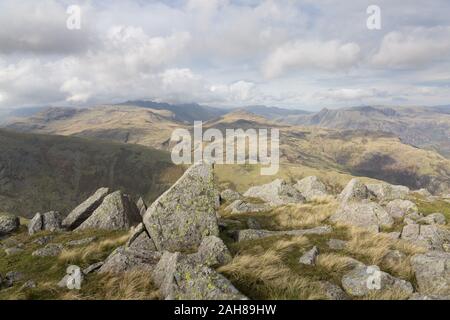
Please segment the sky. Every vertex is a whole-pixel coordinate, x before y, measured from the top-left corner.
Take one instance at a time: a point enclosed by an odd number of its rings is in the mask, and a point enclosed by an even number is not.
[[[133,0],[60,1],[56,0],[0,0],[0,108],[31,106],[82,106],[113,103],[139,99],[175,103],[197,103],[214,106],[231,107],[250,105],[262,105],[311,110],[366,105],[450,105],[450,1],[446,0],[365,0],[347,1],[315,0],[186,0],[155,1]],[[380,7],[381,28],[370,30],[367,26],[369,5]],[[67,9],[75,5],[80,9],[80,28],[67,28],[67,21],[78,17]]]

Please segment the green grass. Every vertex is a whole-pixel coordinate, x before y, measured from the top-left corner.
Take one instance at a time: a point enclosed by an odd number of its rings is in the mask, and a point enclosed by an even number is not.
[[[450,222],[450,203],[446,202],[447,201],[440,200],[428,201],[422,197],[418,196],[417,195],[415,199],[414,200],[418,208],[420,213],[424,214],[425,216],[434,213],[442,213],[446,218],[448,223],[449,220]]]

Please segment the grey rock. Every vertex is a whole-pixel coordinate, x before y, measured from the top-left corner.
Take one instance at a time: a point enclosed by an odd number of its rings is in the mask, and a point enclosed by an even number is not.
[[[0,236],[3,236],[8,235],[18,230],[20,226],[20,221],[18,217],[12,215],[6,214],[0,214]]]
[[[230,203],[240,199],[241,197],[241,195],[237,192],[233,190],[229,189],[225,189],[227,190],[222,191],[220,195],[221,200],[224,202],[230,202]]]
[[[80,267],[75,265],[72,265],[67,268],[67,274],[58,282],[57,286],[61,288],[73,289],[77,289],[77,290],[81,289],[81,286],[84,281],[84,275]],[[77,284],[73,283],[74,279],[71,275],[75,275],[76,274],[80,277],[77,277]],[[70,281],[70,284],[74,286],[72,287],[68,286]]]
[[[190,260],[179,253],[173,253],[165,252],[163,256],[153,272],[153,277],[156,284],[160,289],[160,292],[166,300],[246,300],[247,298],[243,295],[232,285],[230,281],[214,270],[204,265],[192,264]]]
[[[385,183],[379,184],[368,184],[367,187],[370,192],[376,196],[378,200],[384,202],[393,200],[398,199],[405,199],[409,195],[410,191],[408,187],[396,185],[393,185]]]
[[[38,213],[36,213],[32,219],[30,221],[28,225],[28,231],[29,235],[32,235],[43,230],[43,218],[42,214]]]
[[[436,224],[432,225],[408,224],[403,227],[401,239],[411,242],[426,249],[431,250],[444,250],[443,248],[445,244],[450,242],[450,231],[447,229]]]
[[[314,266],[316,264],[316,260],[319,254],[319,249],[315,246],[310,250],[308,251],[300,257],[299,262],[301,264]]]
[[[65,228],[72,230],[76,229],[79,226],[87,219],[91,216],[91,215],[98,207],[102,202],[109,192],[109,188],[99,188],[96,192],[70,212],[68,216],[63,220],[62,225]]]
[[[315,176],[310,176],[298,181],[294,186],[303,196],[307,201],[310,201],[317,197],[321,197],[329,195],[328,194],[325,184],[321,181]]]
[[[141,221],[141,217],[134,203],[130,201],[129,197],[125,195],[120,191],[117,191],[106,196],[100,206],[91,214],[89,218],[82,223],[79,227],[74,230],[78,231],[90,229],[103,230],[127,230],[132,226],[136,225]]]
[[[219,236],[219,231],[216,213],[217,208],[218,192],[215,186],[213,168],[211,165],[203,164],[198,164],[189,168],[179,180],[150,206],[144,216],[144,222],[146,229],[158,250],[162,251],[166,250],[174,252],[179,251],[196,251],[201,243],[204,237],[212,235]]]
[[[406,255],[400,251],[398,250],[389,250],[384,256],[382,259],[382,263],[390,266],[397,265],[404,261],[406,259]]]
[[[87,275],[93,272],[98,270],[103,266],[104,262],[102,261],[100,262],[99,262],[92,264],[87,267],[82,271],[84,275]]]
[[[332,232],[332,228],[329,226],[320,226],[315,228],[298,230],[282,231],[256,230],[250,229],[236,231],[235,236],[238,242],[250,240],[254,240],[268,237],[277,236],[292,236],[315,235],[319,235],[328,234]]]
[[[248,218],[247,221],[247,225],[249,229],[253,229],[257,230],[261,229],[261,224],[259,223],[257,219],[253,218]]]
[[[232,258],[231,254],[229,250],[221,239],[215,236],[209,236],[204,238],[199,248],[197,253],[190,255],[198,264],[202,264],[211,267],[215,268],[226,264],[230,262]]]
[[[116,274],[134,270],[147,271],[152,271],[155,266],[161,258],[161,252],[142,250],[131,248],[119,247],[105,260],[103,264],[100,268],[98,272],[101,273],[112,273]]]
[[[228,206],[228,207],[224,210],[229,211],[233,214],[251,213],[255,213],[268,211],[271,210],[271,206],[267,204],[256,204],[247,202],[243,200],[236,200]]]
[[[54,237],[55,236],[49,235],[45,236],[43,236],[38,238],[33,241],[33,243],[35,243],[39,245],[45,245],[49,243]]]
[[[137,226],[127,242],[126,247],[136,249],[150,251],[155,251],[157,250],[155,245],[150,236],[147,232],[143,223],[142,223]]]
[[[446,223],[446,217],[441,213],[432,213],[434,214],[430,214],[418,220],[419,223],[428,224],[434,224],[445,225]]]
[[[252,187],[244,193],[245,197],[253,198],[257,198],[262,200],[272,206],[279,206],[294,203],[302,203],[305,199],[299,191],[281,179],[277,179],[270,183],[264,185]]]
[[[37,287],[36,282],[32,280],[29,280],[27,281],[22,285],[21,290],[25,290],[32,289]]]
[[[337,250],[341,250],[345,249],[346,245],[347,245],[347,241],[345,241],[337,239],[332,239],[328,240],[327,244],[330,249]]]
[[[15,271],[9,271],[5,276],[6,281],[7,281],[12,284],[11,285],[19,281],[23,280],[24,276],[25,275],[21,272]]]
[[[344,289],[349,295],[361,297],[373,292],[389,290],[394,290],[407,296],[410,296],[413,292],[413,286],[408,282],[404,280],[396,278],[385,272],[379,270],[378,266],[365,266],[363,267],[357,267],[343,276],[342,281],[342,285]],[[372,282],[374,279],[379,279],[375,282]]]
[[[56,211],[52,211],[42,214],[38,213],[33,217],[28,226],[28,232],[30,236],[38,232],[44,231],[57,232],[63,231],[62,224],[61,226],[62,217],[60,213]]]
[[[96,240],[97,240],[97,237],[93,236],[94,237],[90,237],[78,240],[73,240],[66,243],[65,244],[66,246],[71,247],[75,247],[84,246],[88,245],[92,243]]]
[[[396,240],[400,239],[401,235],[401,233],[399,232],[390,232],[385,234],[391,238],[391,239]]]
[[[321,290],[327,298],[329,300],[348,300],[350,299],[348,295],[338,286],[328,281],[321,281],[319,284]]]
[[[352,179],[346,186],[343,190],[338,197],[338,199],[341,203],[345,203],[355,201],[359,201],[364,200],[369,198],[369,192],[365,184],[363,184],[360,180],[356,179]]]
[[[431,251],[427,253],[416,255],[411,258],[411,266],[414,272],[418,286],[418,291],[423,294],[441,296],[450,296],[450,253],[435,251]]]
[[[18,254],[23,252],[24,250],[24,249],[16,247],[9,247],[11,248],[7,248],[4,250],[7,256],[10,256]]]
[[[338,210],[329,220],[333,222],[338,222],[364,228],[373,232],[379,232],[379,228],[391,228],[394,224],[394,220],[380,205],[374,202],[366,201],[362,202],[345,202],[340,206]]]
[[[416,205],[412,202],[408,200],[407,200],[395,199],[397,200],[390,201],[386,206],[386,210],[389,214],[389,215],[395,219],[403,219],[406,215],[411,214],[418,213],[418,209]]]
[[[140,197],[137,202],[136,205],[138,210],[141,217],[143,217],[147,209],[147,206],[145,202],[142,197]]]
[[[43,257],[49,257],[58,256],[61,252],[63,249],[63,245],[59,244],[47,244],[45,247],[37,250],[32,253],[32,256]]]

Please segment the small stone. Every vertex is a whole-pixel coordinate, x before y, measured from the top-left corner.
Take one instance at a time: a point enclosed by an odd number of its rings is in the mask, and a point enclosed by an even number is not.
[[[314,266],[316,262],[316,260],[319,254],[319,251],[317,247],[315,245],[313,248],[304,254],[300,257],[299,262],[301,264]]]
[[[25,282],[21,288],[21,290],[24,290],[36,288],[37,286],[35,282],[36,281],[31,280],[27,280],[29,281]]]
[[[40,237],[33,241],[33,243],[35,243],[41,245],[45,245],[49,243],[54,237],[50,235],[46,236]]]
[[[49,257],[58,256],[61,252],[63,249],[63,245],[59,244],[47,244],[45,247],[37,250],[32,253],[32,256],[45,257]]]
[[[324,293],[328,300],[348,300],[350,299],[348,295],[338,286],[328,281],[320,281],[319,285],[323,293]]]

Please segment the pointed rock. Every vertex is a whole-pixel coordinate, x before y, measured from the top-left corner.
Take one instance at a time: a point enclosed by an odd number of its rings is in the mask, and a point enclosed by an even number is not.
[[[141,196],[136,203],[137,208],[139,211],[141,217],[143,217],[147,209],[147,206],[145,202]]]
[[[179,180],[150,206],[144,216],[144,222],[146,229],[160,252],[166,250],[171,252],[182,251],[196,251],[201,243],[204,237],[213,235],[218,237],[219,231],[216,213],[217,201],[219,198],[214,182],[213,167],[207,164],[198,164],[189,168]]]
[[[107,230],[126,230],[133,226],[138,224],[141,220],[141,218],[135,206],[126,195],[123,195],[121,191],[117,191],[105,197],[101,205],[94,211],[90,217],[86,220],[76,229],[77,231],[90,229]]]
[[[72,230],[76,228],[81,225],[84,221],[90,217],[90,216],[100,205],[105,197],[109,194],[109,188],[99,188],[95,193],[82,203],[72,210],[67,217],[63,220],[62,225],[63,227],[69,229],[67,230]]]

